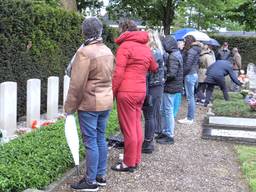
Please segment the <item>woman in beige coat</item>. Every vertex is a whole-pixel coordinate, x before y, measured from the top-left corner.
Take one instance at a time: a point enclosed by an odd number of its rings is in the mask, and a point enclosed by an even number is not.
[[[201,53],[200,54],[200,62],[198,74],[198,83],[197,98],[197,102],[204,103],[206,87],[206,85],[204,82],[204,81],[206,77],[206,71],[209,66],[216,61],[214,53],[209,47],[209,46],[205,44],[202,49]]]
[[[110,111],[113,104],[112,81],[112,73],[114,66],[114,57],[110,49],[104,44],[101,36],[103,28],[101,21],[95,17],[84,19],[82,26],[82,30],[84,38],[84,46],[80,47],[77,51],[72,64],[71,79],[67,99],[65,103],[65,111],[68,115],[77,112],[81,131],[83,138],[84,145],[86,149],[86,171],[83,178],[77,183],[71,185],[71,189],[82,191],[97,191],[99,185],[102,186],[106,185],[107,156],[108,150],[105,136],[105,132]]]

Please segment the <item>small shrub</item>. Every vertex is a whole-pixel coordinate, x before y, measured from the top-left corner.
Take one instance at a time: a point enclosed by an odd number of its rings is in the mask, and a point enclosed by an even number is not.
[[[58,178],[62,176],[63,173],[73,166],[73,160],[65,138],[64,129],[64,120],[62,120],[57,123],[37,130],[20,137],[1,146],[0,147],[0,192],[20,192],[27,188],[35,188],[42,189]],[[107,129],[107,136],[115,133],[118,127],[117,120],[116,109],[114,108],[111,113]],[[84,157],[85,153],[83,145],[80,138],[80,158]]]

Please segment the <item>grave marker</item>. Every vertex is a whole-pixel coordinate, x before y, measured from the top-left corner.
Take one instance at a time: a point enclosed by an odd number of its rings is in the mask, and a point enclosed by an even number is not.
[[[39,79],[29,79],[27,82],[27,126],[31,128],[32,126],[33,121],[35,121],[35,119],[38,123],[40,120],[40,114],[41,96],[41,80]]]
[[[248,63],[247,70],[247,75],[249,79],[249,89],[256,89],[256,65],[252,63],[250,63],[249,65]]]
[[[48,78],[47,95],[47,119],[50,120],[54,119],[58,117],[58,110],[59,92],[59,77],[53,76],[52,76]]]
[[[7,137],[11,137],[14,136],[17,128],[17,84],[16,82],[12,82],[8,81],[10,82],[5,82],[0,84],[0,128],[5,130],[7,134],[6,133]]]

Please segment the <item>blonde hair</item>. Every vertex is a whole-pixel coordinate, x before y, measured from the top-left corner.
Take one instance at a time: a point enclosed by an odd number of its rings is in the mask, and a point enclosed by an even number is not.
[[[163,53],[163,47],[161,42],[159,36],[158,32],[151,29],[147,30],[149,38],[149,43],[148,43],[150,48],[153,49],[159,49],[162,55]]]

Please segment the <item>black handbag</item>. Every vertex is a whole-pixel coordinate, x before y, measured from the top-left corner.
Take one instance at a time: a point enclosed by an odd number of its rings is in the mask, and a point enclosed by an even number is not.
[[[144,106],[153,106],[153,99],[152,95],[146,95],[143,105]]]

